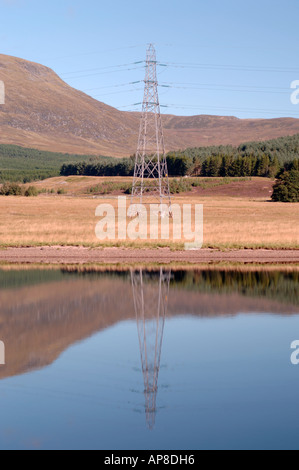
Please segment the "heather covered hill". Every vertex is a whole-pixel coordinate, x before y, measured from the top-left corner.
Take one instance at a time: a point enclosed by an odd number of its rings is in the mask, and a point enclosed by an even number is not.
[[[94,99],[68,85],[53,71],[45,66],[10,56],[0,55],[0,79],[5,83],[6,93],[6,104],[0,106],[0,143],[18,145],[43,150],[66,153],[118,156],[128,156],[136,150],[139,121],[139,113],[123,112]],[[245,141],[265,140],[299,133],[299,120],[290,118],[266,119],[240,119],[233,117],[209,116],[203,115],[183,117],[164,115],[163,120],[166,147],[168,151],[191,147],[218,145],[237,145]]]

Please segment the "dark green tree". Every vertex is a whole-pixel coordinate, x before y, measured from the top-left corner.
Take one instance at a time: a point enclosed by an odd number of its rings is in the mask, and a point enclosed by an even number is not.
[[[274,186],[273,191],[272,200],[278,202],[299,202],[299,170],[292,169],[289,171],[284,171],[278,178]]]

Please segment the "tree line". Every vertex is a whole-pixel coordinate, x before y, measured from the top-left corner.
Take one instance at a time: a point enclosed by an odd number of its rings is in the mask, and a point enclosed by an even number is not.
[[[187,175],[194,176],[215,176],[230,177],[257,176],[274,177],[276,173],[284,169],[284,164],[298,158],[299,152],[299,134],[263,142],[252,142],[243,144],[237,147],[229,146],[217,146],[190,148],[180,151],[167,153],[168,172],[170,176],[182,177]],[[79,155],[65,154],[2,144],[0,148],[0,183],[7,181],[24,183],[61,175],[65,176],[72,175],[115,176],[132,176],[134,171],[134,157],[123,159],[101,156]]]
[[[168,152],[167,157],[168,175],[175,177],[191,176],[214,177],[246,177],[257,176],[274,178],[284,168],[284,164],[298,158],[299,152],[299,133],[293,136],[283,137],[263,142],[256,142],[244,143],[237,147],[229,146],[217,146],[190,148],[182,151]],[[84,161],[63,164],[59,173],[63,176],[76,175],[99,176],[132,176],[134,172],[134,155],[126,159],[92,162]]]
[[[63,164],[60,170],[60,175],[63,176],[79,175],[90,176],[133,176],[134,172],[134,161],[132,157],[127,159],[114,159],[113,161],[101,162],[95,161],[93,162],[83,161],[76,163],[67,163]]]
[[[187,148],[185,151],[171,152],[172,155],[177,156],[185,156],[190,159],[195,163],[201,163],[209,157],[224,155],[234,157],[261,157],[264,155],[272,159],[277,158],[280,164],[293,160],[294,158],[298,158],[299,150],[299,134],[283,137],[278,138],[261,142],[254,142],[244,143],[236,147],[230,145],[224,146],[217,146],[201,147]]]
[[[109,161],[114,159],[110,157],[67,154],[20,147],[15,145],[10,145],[0,144],[0,183],[11,182],[28,183],[37,180],[41,180],[52,177],[59,176],[61,167],[64,162],[99,161]]]
[[[256,297],[263,297],[278,301],[295,305],[299,305],[299,292],[298,288],[299,276],[299,272],[275,271],[247,271],[215,270],[196,270],[194,271],[177,271],[173,273],[173,277],[171,284],[185,290],[195,291],[205,293],[224,293],[228,294],[236,292],[241,292],[243,296]]]
[[[243,157],[239,156],[225,155],[209,156],[202,163],[195,162],[184,155],[178,155],[169,154],[167,158],[168,175],[172,177],[194,176],[211,177],[246,177],[257,176],[274,178],[283,167],[279,162],[278,158],[265,155],[259,157],[253,156],[249,156]],[[66,163],[62,165],[60,172],[61,176],[81,175],[88,176],[133,176],[134,172],[134,157],[127,159],[122,159],[121,161],[97,162],[90,163],[85,161],[74,163]]]

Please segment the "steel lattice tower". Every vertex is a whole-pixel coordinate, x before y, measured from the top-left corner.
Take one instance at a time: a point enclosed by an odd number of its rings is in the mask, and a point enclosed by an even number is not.
[[[155,423],[156,407],[156,397],[158,386],[158,378],[160,367],[161,352],[165,320],[167,309],[171,271],[164,272],[161,267],[159,274],[145,274],[141,268],[139,271],[131,271],[132,286],[140,348],[142,367],[144,382],[145,406],[147,424],[149,429],[153,429]]]
[[[147,51],[146,62],[145,86],[140,125],[138,144],[135,160],[135,165],[131,201],[131,216],[139,213],[138,205],[146,203],[145,198],[155,198],[155,202],[160,204],[160,213],[162,213],[162,204],[166,204],[168,215],[172,215],[168,175],[163,132],[158,93],[158,87],[156,65],[157,67],[156,52],[154,46],[150,44]]]

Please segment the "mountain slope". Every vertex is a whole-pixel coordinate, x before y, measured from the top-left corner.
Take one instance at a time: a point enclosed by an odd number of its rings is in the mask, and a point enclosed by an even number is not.
[[[66,84],[50,69],[44,66],[11,56],[0,55],[0,78],[6,85],[6,104],[0,106],[0,143],[12,144],[60,152],[122,156],[134,153],[136,146],[140,114],[120,111],[94,99]],[[244,141],[263,140],[299,133],[299,120],[288,118],[265,120],[241,120],[233,117],[201,116],[182,117],[165,115],[163,121],[167,151],[171,150],[204,145],[229,144],[239,144]]]

